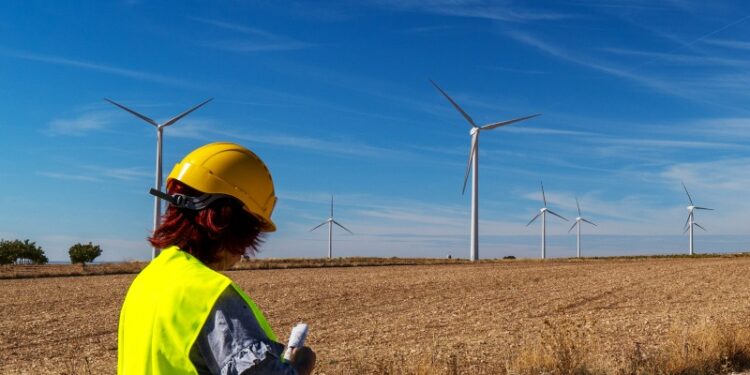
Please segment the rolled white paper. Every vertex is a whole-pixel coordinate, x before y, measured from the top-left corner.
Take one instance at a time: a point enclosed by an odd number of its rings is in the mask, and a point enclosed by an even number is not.
[[[298,323],[291,331],[286,351],[285,352],[284,357],[287,361],[292,359],[291,358],[292,349],[304,346],[304,342],[306,338],[308,330],[308,325],[304,323]]]

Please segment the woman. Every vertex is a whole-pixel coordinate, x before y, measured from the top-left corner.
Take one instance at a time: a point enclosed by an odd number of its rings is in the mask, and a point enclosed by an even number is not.
[[[171,203],[160,225],[149,240],[154,247],[164,249],[134,280],[123,303],[119,324],[118,347],[118,374],[132,375],[153,374],[218,374],[226,375],[273,374],[310,374],[315,364],[315,354],[307,347],[294,349],[291,362],[284,362],[282,355],[283,349],[259,308],[237,285],[220,272],[229,269],[246,254],[254,254],[261,243],[263,232],[276,231],[271,216],[276,200],[271,175],[264,163],[250,150],[234,143],[212,143],[194,150],[176,165],[168,177],[166,194],[152,189],[151,193]]]

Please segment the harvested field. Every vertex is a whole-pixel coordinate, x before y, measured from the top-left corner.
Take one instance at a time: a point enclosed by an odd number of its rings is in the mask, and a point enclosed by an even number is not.
[[[466,264],[229,271],[229,275],[254,297],[281,338],[287,336],[291,327],[300,319],[311,324],[309,343],[318,353],[318,374],[383,373],[564,373],[584,366],[591,373],[655,374],[650,362],[671,361],[672,374],[707,350],[704,341],[741,347],[750,341],[747,329],[750,313],[750,257],[697,258],[564,261],[525,261]],[[0,374],[112,374],[116,368],[116,336],[119,308],[127,288],[135,275],[116,275],[54,278],[0,279]]]

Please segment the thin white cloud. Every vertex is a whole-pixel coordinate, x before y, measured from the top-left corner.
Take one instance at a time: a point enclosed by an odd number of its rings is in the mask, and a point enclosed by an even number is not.
[[[142,180],[153,176],[153,173],[139,167],[109,167],[86,165],[73,167],[68,171],[64,173],[59,171],[52,172],[48,171],[41,171],[36,174],[51,178],[64,180],[81,181],[98,182],[111,180],[126,181],[124,182]]]
[[[277,34],[257,28],[218,20],[191,16],[188,18],[194,21],[226,30],[252,37],[252,40],[224,40],[199,43],[203,46],[223,50],[236,52],[286,51],[304,49],[317,46],[312,43],[302,42],[289,37]]]
[[[741,172],[745,171],[750,164],[750,158],[744,157],[742,158],[734,158],[696,162],[683,162],[672,165],[665,169],[661,174],[664,178],[668,178],[677,181],[683,181],[693,187],[716,192],[722,191],[725,193],[729,191],[746,193],[750,184],[750,174]]]
[[[516,73],[528,74],[535,75],[548,74],[548,72],[543,71],[539,70],[523,69],[514,68],[501,66],[486,66],[487,69],[492,70],[505,72]]]
[[[355,231],[356,236],[386,236],[391,238],[399,236],[438,236],[455,235],[466,232],[463,228],[464,224],[468,225],[468,212],[465,208],[452,205],[439,204],[409,199],[394,199],[390,197],[381,197],[366,193],[359,194],[353,193],[335,194],[335,209],[337,221],[341,221],[349,229]],[[331,194],[318,192],[297,192],[285,191],[279,193],[280,200],[309,204],[316,203],[320,205],[320,213],[304,222],[299,221],[300,215],[295,215],[295,220],[292,224],[304,230],[299,232],[304,233],[321,220],[327,217]],[[281,210],[289,204],[279,205]]]
[[[545,42],[529,34],[515,31],[505,33],[511,38],[538,49],[547,54],[565,61],[592,69],[617,77],[632,81],[640,85],[656,91],[692,101],[725,109],[746,111],[745,108],[733,106],[727,99],[730,92],[734,98],[748,96],[745,89],[750,81],[750,73],[739,71],[732,73],[710,75],[710,73],[703,71],[692,71],[694,77],[684,76],[670,78],[664,75],[659,77],[635,73],[640,67],[659,60],[655,59],[628,70],[610,64],[591,61],[579,53],[573,53]],[[678,49],[674,49],[667,54],[671,54]]]
[[[120,116],[112,111],[94,111],[84,113],[72,118],[64,118],[52,120],[44,131],[46,134],[54,136],[82,136],[94,131],[98,131],[106,129],[112,125],[116,120]]]
[[[251,136],[229,132],[223,134],[236,138],[272,145],[285,146],[314,151],[340,154],[358,156],[377,157],[386,155],[397,156],[393,154],[403,154],[403,152],[396,150],[363,144],[359,142],[342,140],[338,141],[332,141],[325,139],[287,135],[255,135]]]
[[[652,149],[657,148],[695,149],[720,149],[724,150],[731,149],[745,149],[749,148],[745,145],[735,143],[717,142],[682,140],[660,139],[637,139],[615,138],[602,138],[597,140],[597,142],[602,142],[614,145],[623,145],[632,146],[636,148],[648,148]]]
[[[739,117],[735,118],[724,118],[706,119],[700,120],[686,126],[689,131],[700,136],[708,136],[714,138],[722,138],[734,140],[750,138],[750,118],[744,117]]]
[[[650,59],[639,64],[635,69],[639,69],[645,66],[650,65],[666,57],[673,57],[675,52],[685,49],[697,49],[696,46],[709,39],[710,37],[744,22],[750,19],[750,13],[741,18],[724,25],[721,27],[698,37],[685,42],[679,40],[682,38],[676,37],[670,37],[678,42],[678,46],[669,50],[664,54],[660,56],[654,56]],[[704,52],[703,56],[712,56]],[[676,4],[682,1],[677,1]],[[659,34],[664,35],[663,33],[659,33]]]
[[[522,126],[518,126],[514,127],[510,126],[503,130],[510,133],[529,134],[536,134],[555,135],[578,136],[598,136],[601,134],[590,132],[559,129],[546,128],[542,128],[529,126],[526,127]]]
[[[153,172],[150,172],[143,168],[137,167],[108,167],[88,166],[84,168],[90,170],[97,175],[103,177],[110,179],[114,179],[122,181],[135,181],[153,177]]]
[[[128,69],[81,60],[77,60],[64,57],[46,55],[0,48],[0,56],[30,61],[34,61],[47,64],[72,67],[115,75],[144,81],[148,81],[173,86],[186,88],[195,86],[182,80],[158,74],[151,73]]]
[[[394,158],[398,159],[409,158],[415,158],[419,156],[406,151],[370,145],[357,140],[345,139],[328,139],[282,134],[255,133],[250,135],[245,132],[223,129],[216,125],[214,121],[202,119],[191,119],[185,121],[184,125],[171,130],[172,137],[178,137],[205,140],[207,134],[215,134],[225,137],[269,145],[289,147],[304,150],[319,152],[362,157],[381,158]]]
[[[188,19],[220,28],[245,34],[258,36],[270,39],[283,39],[284,37],[261,29],[222,21],[218,20],[210,19],[199,17],[189,16]]]
[[[717,39],[710,39],[702,41],[703,43],[722,47],[739,50],[746,51],[750,51],[750,42],[744,41],[735,40]]]
[[[501,2],[476,0],[432,0],[428,1],[416,0],[382,0],[375,3],[394,9],[409,11],[416,11],[439,14],[448,16],[487,19],[496,21],[515,22],[546,21],[562,20],[577,17],[576,15],[558,12],[553,12],[526,8],[508,1]]]
[[[450,25],[434,25],[430,26],[421,26],[413,27],[402,30],[403,33],[410,34],[430,34],[454,29],[458,26]]]
[[[403,223],[431,225],[451,226],[455,225],[456,217],[452,215],[439,214],[435,209],[430,211],[422,210],[406,209],[402,207],[380,207],[377,209],[373,209],[354,211],[354,213],[362,217],[374,218]],[[406,226],[401,227],[405,228]]]
[[[201,46],[234,52],[252,52],[275,51],[286,51],[303,49],[312,47],[315,45],[302,42],[275,42],[239,41],[217,41],[215,42],[209,42],[201,43]]]
[[[676,51],[693,45],[709,38],[712,36],[737,25],[745,22],[750,19],[750,14],[746,14],[746,15],[736,20],[726,24],[719,28],[718,28],[699,37],[668,52],[671,53]]]
[[[714,118],[705,118],[693,119],[671,122],[641,124],[634,132],[641,133],[647,131],[654,135],[660,135],[668,139],[678,134],[686,140],[691,142],[695,140],[700,143],[693,145],[697,148],[710,148],[715,146],[717,149],[728,145],[729,150],[747,147],[739,141],[744,141],[750,137],[750,117],[716,117]]]
[[[609,47],[603,49],[604,51],[623,56],[631,56],[639,58],[649,58],[655,61],[661,61],[667,63],[682,65],[696,65],[713,66],[720,65],[727,66],[744,67],[748,64],[745,60],[719,57],[717,56],[691,55],[671,53],[666,53],[650,51],[643,51],[621,48],[615,48]]]
[[[657,11],[666,10],[667,8],[665,4],[651,1],[613,0],[577,0],[574,4],[590,7],[609,9],[614,9],[618,13],[622,13],[626,11]]]
[[[545,53],[569,62],[615,76],[633,81],[650,88],[673,95],[689,98],[686,94],[667,82],[636,74],[620,68],[587,60],[579,56],[581,54],[573,54],[558,47],[554,46],[526,33],[515,31],[505,33],[511,38],[517,41],[536,48]]]
[[[63,180],[81,181],[92,182],[96,182],[101,181],[100,179],[86,174],[79,174],[65,173],[55,172],[41,171],[36,174],[46,177]]]

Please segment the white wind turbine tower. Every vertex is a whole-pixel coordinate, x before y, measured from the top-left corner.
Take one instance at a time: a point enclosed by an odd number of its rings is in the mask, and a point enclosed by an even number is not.
[[[158,123],[152,119],[130,109],[109,99],[105,98],[106,101],[128,112],[152,125],[156,128],[157,132],[156,159],[156,164],[155,189],[161,192],[162,182],[162,157],[163,129],[175,123],[192,112],[214,99],[211,98],[176,116],[161,124]],[[153,226],[154,232],[158,227],[161,216],[161,203],[160,198],[155,196],[154,199],[154,209]],[[152,247],[152,260],[157,256],[158,249]]]
[[[689,255],[694,255],[694,232],[693,227],[696,226],[706,231],[706,229],[695,221],[694,216],[694,210],[714,210],[709,208],[695,206],[689,193],[684,183],[681,183],[689,199],[690,204],[687,208],[689,212],[683,233],[689,232]]]
[[[333,194],[331,197],[330,216],[328,219],[310,230],[311,232],[320,227],[328,223],[328,256],[329,260],[332,256],[332,242],[333,226],[334,224],[340,227],[345,230],[351,234],[354,234],[350,230],[346,228],[341,224],[334,220],[333,211]]]
[[[575,222],[571,228],[569,229],[568,233],[577,226],[577,257],[580,258],[581,256],[581,226],[583,221],[594,226],[598,226],[596,224],[582,217],[580,205],[576,196],[576,201],[578,212],[578,217],[576,217]]]
[[[464,195],[470,169],[472,173],[471,217],[470,236],[470,260],[475,261],[479,259],[478,248],[478,202],[479,198],[478,189],[478,180],[479,132],[487,130],[491,130],[503,126],[533,118],[541,115],[538,114],[495,123],[492,123],[481,126],[476,125],[472,118],[449,96],[434,81],[429,80],[435,87],[471,125],[470,136],[471,134],[471,142],[463,186],[462,193]]]
[[[546,213],[549,213],[562,219],[566,221],[569,220],[547,208],[546,196],[545,195],[542,182],[540,182],[543,200],[544,206],[545,207],[541,208],[539,213],[527,223],[527,227],[537,219],[540,215],[542,219],[542,259],[546,259]]]

